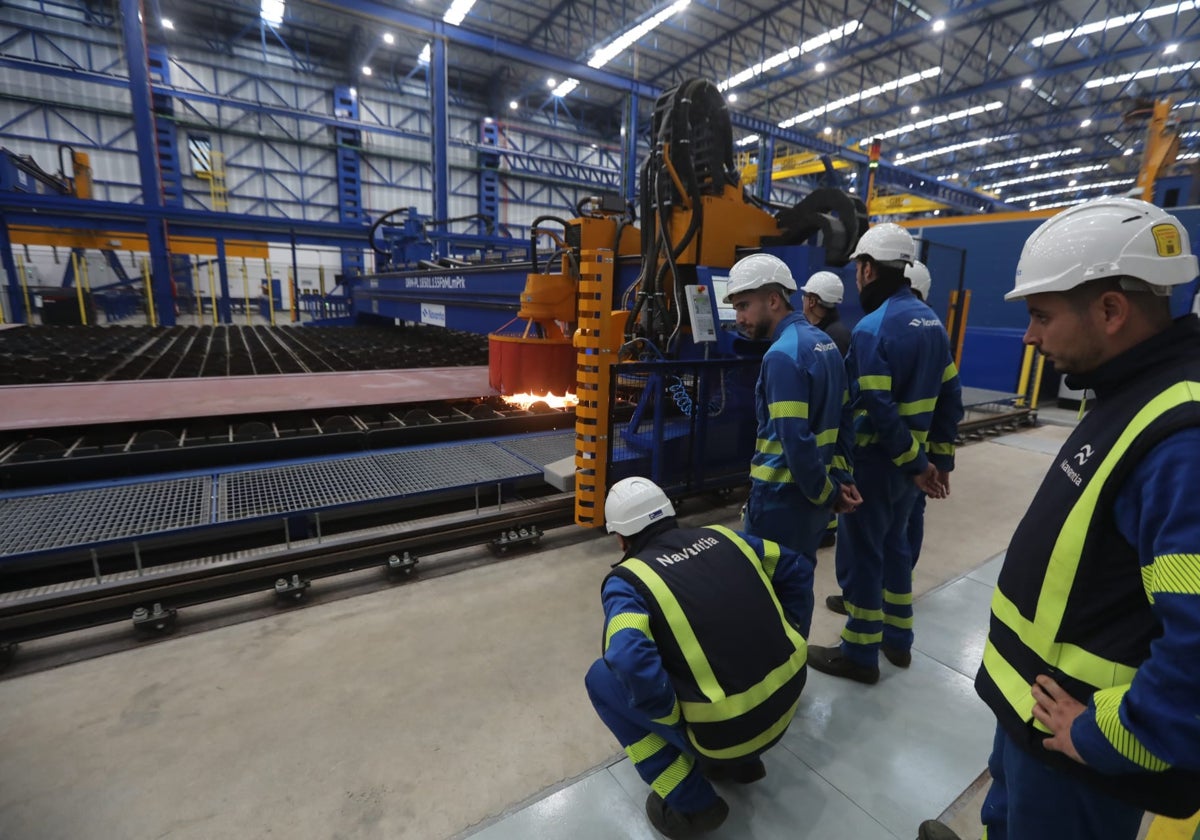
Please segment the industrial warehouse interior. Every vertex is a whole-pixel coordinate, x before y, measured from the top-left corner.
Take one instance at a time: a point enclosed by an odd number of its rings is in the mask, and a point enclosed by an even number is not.
[[[1005,552],[1048,471],[1094,403],[1028,341],[1026,303],[1010,300],[1024,244],[1046,221],[1094,199],[1131,196],[1169,212],[1193,248],[1200,235],[1200,4],[1171,1],[606,0],[6,0],[0,4],[0,765],[0,839],[274,838],[656,839],[640,769],[594,710],[584,676],[608,643],[601,586],[624,552],[606,520],[605,496],[621,480],[647,476],[667,494],[684,525],[741,528],[763,444],[758,412],[769,341],[739,326],[734,265],[760,253],[783,261],[794,287],[829,271],[845,291],[835,310],[849,329],[877,311],[860,297],[864,235],[902,230],[933,281],[924,298],[950,351],[963,405],[948,498],[928,500],[920,558],[912,570],[912,665],[882,660],[875,685],[810,669],[795,713],[755,784],[714,783],[730,812],[711,838],[914,838],[934,818],[965,840],[980,839],[996,716],[975,691]],[[843,593],[836,564],[844,533],[817,551],[809,647],[837,644],[847,619],[825,606]],[[1200,821],[1145,814],[1140,838],[1200,839]],[[1195,278],[1171,289],[1172,315],[1200,312]],[[806,314],[804,289],[789,304]]]

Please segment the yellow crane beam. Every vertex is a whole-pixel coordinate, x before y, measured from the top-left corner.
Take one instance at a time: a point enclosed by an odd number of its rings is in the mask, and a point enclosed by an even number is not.
[[[872,216],[881,215],[891,215],[929,212],[946,209],[950,206],[944,203],[920,196],[911,194],[878,195],[871,200],[868,206],[868,214]]]
[[[818,154],[807,152],[775,157],[772,166],[772,181],[807,175],[819,174],[825,172],[825,167]],[[749,161],[749,155],[745,155],[740,167],[743,184],[757,179],[758,163]],[[839,170],[851,168],[851,164],[843,160],[836,159],[832,161],[834,169]]]

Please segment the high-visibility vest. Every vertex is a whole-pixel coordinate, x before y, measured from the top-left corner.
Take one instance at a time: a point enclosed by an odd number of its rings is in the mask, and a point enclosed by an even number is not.
[[[635,557],[627,558],[609,573],[629,582],[647,604],[651,634],[675,690],[690,742],[698,754],[714,760],[738,759],[762,752],[782,736],[795,713],[806,676],[807,643],[790,624],[769,580],[780,552],[776,544],[764,540],[767,556],[761,558],[737,533],[717,525],[707,528],[669,530],[651,540]]]
[[[1182,817],[1200,809],[1200,773],[1170,767],[1138,741],[1117,718],[1120,691],[1097,695],[1098,725],[1122,755],[1151,772],[1105,775],[1040,746],[1048,731],[1033,719],[1031,685],[1039,674],[1050,675],[1070,694],[1085,705],[1099,691],[1128,685],[1150,653],[1150,643],[1163,632],[1147,596],[1137,550],[1118,533],[1113,513],[1114,500],[1126,478],[1153,446],[1180,429],[1200,425],[1200,362],[1174,359],[1093,408],[1064,444],[1011,541],[993,598],[990,629],[975,687],[1014,741],[1034,756],[1066,772],[1084,778],[1111,795],[1157,813]]]

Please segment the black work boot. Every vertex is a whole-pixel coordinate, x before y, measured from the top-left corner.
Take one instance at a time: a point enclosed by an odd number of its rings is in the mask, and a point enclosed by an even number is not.
[[[917,840],[962,840],[951,828],[936,820],[926,820],[920,826]]]
[[[881,650],[884,656],[889,662],[897,667],[904,668],[908,668],[911,664],[912,658],[911,651],[892,648],[885,645],[881,645]]]
[[[846,658],[842,652],[840,645],[826,647],[809,645],[808,650],[808,665],[819,671],[833,676],[846,678],[866,684],[874,684],[879,680],[880,672],[877,666],[873,668],[856,664]]]
[[[739,784],[750,784],[764,778],[766,774],[765,766],[761,758],[756,758],[751,761],[738,764],[727,762],[716,764],[708,764],[701,766],[701,772],[710,782],[731,782]]]
[[[728,816],[729,810],[727,803],[718,796],[715,802],[703,811],[686,813],[670,808],[662,797],[652,790],[646,800],[645,809],[649,820],[658,831],[671,840],[686,840],[714,830],[720,826]]]
[[[849,615],[845,605],[843,595],[831,595],[826,597],[825,602],[826,607],[833,612],[842,615]]]

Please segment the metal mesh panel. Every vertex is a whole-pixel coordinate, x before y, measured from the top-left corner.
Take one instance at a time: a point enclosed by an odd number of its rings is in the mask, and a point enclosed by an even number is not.
[[[535,476],[540,476],[541,472],[493,443],[479,443],[416,450],[378,456],[377,460],[396,486],[393,495],[407,495]]]
[[[395,490],[372,456],[351,458],[233,473],[220,477],[220,520],[235,520],[329,507],[395,496]]]
[[[497,445],[535,465],[543,467],[549,464],[575,454],[576,442],[575,432],[571,431],[497,442]]]
[[[84,545],[138,537],[160,532],[208,524],[211,517],[211,480],[208,476],[187,478],[8,499],[0,504],[0,556],[24,554],[76,545]]]

